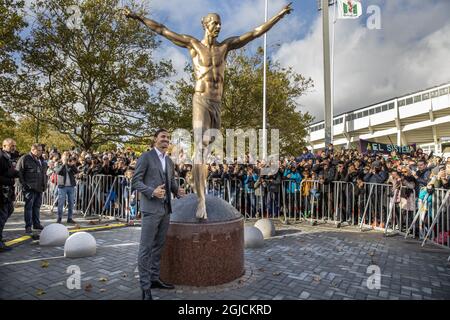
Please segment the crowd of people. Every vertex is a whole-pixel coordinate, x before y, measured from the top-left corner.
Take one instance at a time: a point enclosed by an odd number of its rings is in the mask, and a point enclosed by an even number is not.
[[[208,180],[212,189],[222,190],[220,195],[234,198],[233,203],[242,193],[245,204],[244,212],[249,210],[251,216],[255,215],[257,204],[264,198],[263,210],[272,216],[279,211],[281,205],[279,196],[282,191],[290,195],[308,195],[313,191],[310,183],[300,183],[303,181],[316,181],[325,186],[337,181],[351,183],[364,192],[363,183],[389,184],[403,190],[399,197],[409,198],[413,190],[417,199],[437,188],[450,190],[450,158],[446,159],[430,154],[426,154],[420,148],[408,154],[399,154],[394,151],[389,154],[372,152],[362,153],[354,149],[335,149],[331,143],[324,150],[314,154],[305,147],[300,155],[279,158],[277,171],[262,175],[264,169],[274,164],[261,161],[253,161],[251,155],[247,155],[243,162],[225,163],[217,159],[208,164]],[[104,152],[96,152],[80,151],[75,148],[61,152],[55,148],[47,149],[44,145],[34,144],[29,153],[19,154],[14,139],[5,139],[0,152],[0,180],[2,188],[1,205],[1,232],[13,209],[15,179],[19,180],[23,192],[25,205],[24,212],[26,233],[31,233],[33,229],[43,229],[39,219],[39,212],[42,201],[42,194],[51,184],[58,210],[56,222],[61,223],[65,204],[69,205],[67,223],[75,223],[73,216],[74,188],[87,177],[96,175],[119,176],[131,179],[139,156],[130,149]],[[176,161],[176,174],[187,192],[192,192],[192,164],[182,161]],[[232,190],[223,189],[224,181],[238,181],[240,184],[231,184]],[[134,202],[132,218],[136,217],[136,207]],[[7,247],[1,242],[1,251]],[[133,191],[128,190],[127,197]]]

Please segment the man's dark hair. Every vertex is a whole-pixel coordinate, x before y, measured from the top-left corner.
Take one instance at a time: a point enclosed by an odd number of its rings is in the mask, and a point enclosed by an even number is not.
[[[154,138],[157,138],[160,133],[163,132],[168,132],[168,130],[164,128],[160,128],[156,130],[154,134]]]
[[[426,164],[427,161],[423,159],[420,159],[417,161],[418,165],[421,161],[423,164]]]

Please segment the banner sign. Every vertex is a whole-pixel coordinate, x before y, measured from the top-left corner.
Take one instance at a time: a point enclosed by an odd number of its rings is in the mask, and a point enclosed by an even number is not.
[[[338,0],[338,19],[355,19],[362,15],[362,7],[361,2],[353,0]]]
[[[400,146],[393,144],[388,144],[378,143],[370,141],[360,139],[359,141],[360,145],[360,149],[362,153],[380,153],[389,154],[393,151],[396,151],[398,155],[399,154],[408,154],[415,151],[416,149],[416,144],[413,144],[404,146]]]

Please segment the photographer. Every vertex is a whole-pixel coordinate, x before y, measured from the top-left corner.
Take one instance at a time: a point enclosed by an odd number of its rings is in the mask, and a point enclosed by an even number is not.
[[[279,211],[279,200],[281,188],[283,172],[283,169],[280,167],[277,172],[273,175],[269,176],[268,181],[267,207],[269,211],[269,213],[272,218],[276,216],[276,215]]]
[[[89,167],[86,172],[88,176],[94,176],[101,173],[101,166],[99,162],[98,158],[94,157],[91,161],[86,163],[90,166]]]
[[[75,176],[78,172],[76,165],[76,159],[71,157],[70,156],[69,152],[64,152],[61,158],[61,163],[58,163],[54,170],[57,175],[58,195],[58,214],[57,223],[61,223],[64,207],[65,202],[67,196],[68,204],[68,216],[67,223],[76,223],[72,218],[73,217],[74,197],[74,191],[76,184]]]
[[[375,161],[372,165],[372,167],[369,172],[363,172],[365,173],[364,180],[365,182],[374,183],[380,184],[385,183],[389,176],[387,172],[382,167],[380,162],[379,161]]]
[[[254,172],[254,170],[252,166],[248,166],[247,168],[247,172],[243,177],[244,188],[246,196],[247,206],[250,204],[250,213],[251,217],[254,217],[256,213],[256,208],[255,187],[255,183],[258,179],[258,175]]]
[[[417,182],[416,189],[416,194],[419,194],[421,188],[426,187],[428,183],[430,180],[431,170],[427,166],[427,162],[423,160],[419,160],[417,163],[417,171],[413,171],[412,175],[416,178]],[[421,149],[418,149],[417,153],[421,154]]]
[[[447,166],[442,165],[437,168],[437,173],[435,176],[434,180],[434,184],[435,188],[440,188],[449,189],[450,187],[449,181],[450,179],[450,162],[449,162],[445,165]]]
[[[109,157],[105,155],[102,159],[102,162],[100,170],[97,174],[101,174],[109,176],[113,176],[115,175],[115,171],[112,164],[111,163],[110,157]]]
[[[18,178],[19,174],[15,169],[15,165],[11,156],[14,152],[16,148],[16,142],[9,138],[3,141],[2,148],[0,151],[0,252],[9,251],[12,249],[5,245],[2,238],[2,232],[8,218],[10,217],[14,210],[15,190],[14,191],[15,178]]]

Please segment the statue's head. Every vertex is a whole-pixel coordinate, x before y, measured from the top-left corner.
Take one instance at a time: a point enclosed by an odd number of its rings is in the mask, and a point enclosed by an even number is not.
[[[201,22],[202,22],[203,29],[209,34],[210,34],[214,37],[216,37],[219,35],[221,28],[221,20],[219,15],[215,13],[209,13],[209,14],[202,18]]]

